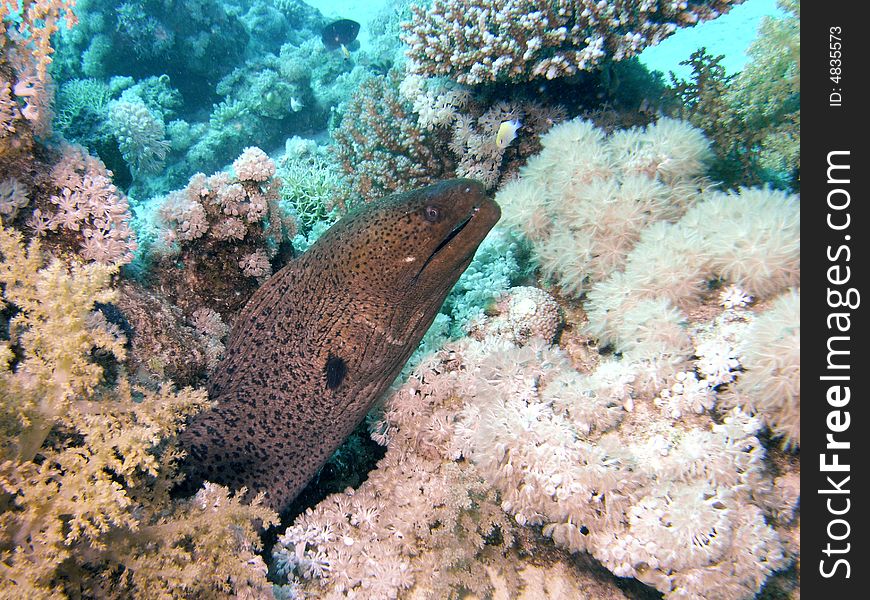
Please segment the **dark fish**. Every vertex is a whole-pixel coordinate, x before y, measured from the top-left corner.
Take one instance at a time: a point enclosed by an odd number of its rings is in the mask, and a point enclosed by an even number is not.
[[[195,486],[203,479],[237,488],[247,486],[249,493],[266,492],[267,502],[278,512],[286,508],[394,380],[435,317],[448,292],[471,261],[478,246],[500,217],[499,207],[476,180],[456,179],[388,197],[364,206],[340,220],[304,254],[270,278],[253,296],[238,318],[228,340],[226,356],[209,381],[209,391],[217,407],[194,418],[181,439],[189,454],[187,467]]]
[[[346,19],[342,19],[326,25],[322,30],[321,35],[323,44],[327,49],[332,50],[342,47],[346,48],[351,43],[356,39],[360,29],[360,23]]]

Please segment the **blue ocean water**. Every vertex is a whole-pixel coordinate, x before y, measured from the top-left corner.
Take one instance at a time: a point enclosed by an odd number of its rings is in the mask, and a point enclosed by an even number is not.
[[[688,66],[679,64],[688,59],[692,52],[704,46],[712,56],[725,55],[722,64],[731,75],[742,69],[747,59],[746,50],[756,37],[760,23],[765,16],[781,16],[785,14],[776,6],[776,0],[749,0],[743,4],[735,7],[730,12],[715,19],[690,28],[681,29],[658,45],[648,48],[641,53],[640,60],[651,70],[657,70],[667,74],[671,70],[681,79],[687,79],[691,74],[691,70]]]

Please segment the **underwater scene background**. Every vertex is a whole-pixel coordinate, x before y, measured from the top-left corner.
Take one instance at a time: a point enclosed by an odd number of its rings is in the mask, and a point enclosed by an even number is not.
[[[0,598],[452,598],[731,599],[800,597],[800,155],[800,1],[378,0],[374,3],[276,0],[0,0]],[[307,251],[334,222],[386,196],[456,177],[477,178],[501,207],[502,216],[452,290],[402,373],[289,509],[278,515],[255,493],[210,483],[182,493],[184,454],[178,439],[189,419],[213,406],[205,389],[247,301],[272,275]],[[292,444],[293,431],[279,431],[277,442]]]

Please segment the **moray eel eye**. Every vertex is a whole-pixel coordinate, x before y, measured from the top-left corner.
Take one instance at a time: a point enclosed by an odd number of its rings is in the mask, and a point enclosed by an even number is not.
[[[433,205],[425,206],[424,213],[425,219],[430,222],[435,222],[439,221],[441,217],[441,213],[438,207]]]

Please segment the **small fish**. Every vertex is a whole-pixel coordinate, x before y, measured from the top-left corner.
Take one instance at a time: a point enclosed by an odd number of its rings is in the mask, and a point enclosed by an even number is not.
[[[496,146],[501,149],[505,148],[517,137],[517,131],[522,125],[519,119],[505,120],[500,124],[496,136]]]

